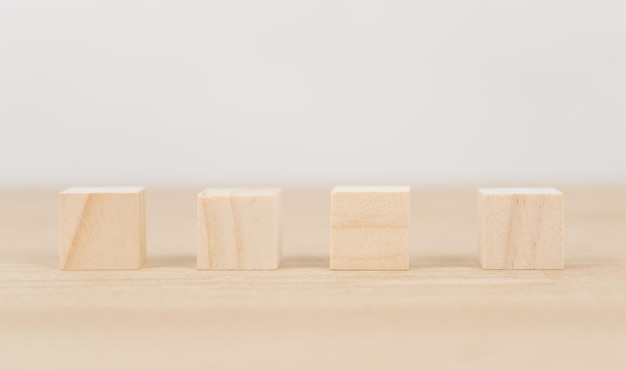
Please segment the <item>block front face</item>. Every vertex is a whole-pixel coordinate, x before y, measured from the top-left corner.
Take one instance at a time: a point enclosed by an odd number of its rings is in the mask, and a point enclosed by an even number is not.
[[[277,269],[280,263],[281,247],[280,211],[281,189],[206,189],[198,195],[198,269],[233,270]]]
[[[564,239],[563,235],[564,225],[564,205],[562,193],[555,189],[509,189],[480,189],[479,194],[480,224],[480,261],[483,268],[488,269],[562,269],[564,265]]]
[[[336,187],[332,193],[331,216],[331,269],[336,270],[408,270],[409,264],[410,187]]]
[[[146,255],[145,210],[145,197],[143,188],[70,188],[59,194],[60,261],[60,268],[66,270],[138,269],[145,263]]]

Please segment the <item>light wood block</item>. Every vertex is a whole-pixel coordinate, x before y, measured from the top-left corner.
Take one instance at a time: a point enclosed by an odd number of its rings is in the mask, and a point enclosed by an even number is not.
[[[387,186],[385,187],[337,187],[333,189],[331,201],[331,253],[330,266],[332,270],[407,270],[409,266],[410,189],[408,186]]]
[[[556,189],[548,188],[513,188],[509,189],[479,189],[480,241],[480,263],[484,269],[564,269],[564,203],[563,194]]]
[[[84,187],[82,188],[69,188],[59,194],[60,265],[62,270],[99,270],[122,269],[140,269],[146,261],[145,193],[143,187]]]
[[[281,189],[254,189],[229,188],[225,189],[207,189],[198,194],[198,254],[197,269],[224,270],[266,270],[277,269],[280,263],[281,255]]]

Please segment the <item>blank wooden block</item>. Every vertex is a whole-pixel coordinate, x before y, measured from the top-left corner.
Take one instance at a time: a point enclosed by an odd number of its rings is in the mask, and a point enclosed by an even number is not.
[[[384,186],[382,187],[337,187],[332,190],[331,213],[331,253],[330,266],[332,270],[407,270],[409,266],[410,187],[406,186]]]
[[[198,194],[198,269],[225,270],[265,270],[278,268],[281,257],[281,189],[252,189],[231,188],[227,189],[207,189]]]
[[[480,239],[480,263],[484,269],[562,269],[564,265],[564,204],[563,195],[560,191],[550,188],[525,188],[519,189],[479,189]]]
[[[145,199],[144,187],[84,187],[82,188],[69,188],[59,194],[60,256],[60,268],[64,270],[97,270],[120,269],[139,269],[146,261]]]

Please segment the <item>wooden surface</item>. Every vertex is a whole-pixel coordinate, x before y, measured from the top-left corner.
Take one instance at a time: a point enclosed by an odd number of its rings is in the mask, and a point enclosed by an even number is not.
[[[352,187],[339,186],[333,189],[331,195],[331,209],[330,213],[331,235],[330,268],[334,270],[408,270],[409,266],[410,212],[410,186],[382,186],[374,187],[370,186]]]
[[[329,215],[330,187],[315,192],[285,188],[284,260],[277,271],[196,271],[196,194],[202,186],[173,192],[147,189],[148,263],[139,271],[85,272],[58,271],[57,191],[0,191],[0,368],[126,369],[321,368],[444,368],[509,369],[513,368],[624,369],[626,365],[626,188],[559,188],[565,193],[566,221],[566,269],[559,271],[484,271],[478,266],[477,253],[476,187],[434,191],[413,189],[411,267],[410,271],[329,271]]]
[[[564,269],[564,198],[562,192],[552,188],[513,188],[511,189],[480,189],[478,194],[480,247],[479,260],[483,269]]]
[[[282,228],[280,227],[281,189],[277,188],[249,189],[237,188],[210,188],[202,191],[198,196],[198,234],[198,245],[197,268],[204,270],[273,270],[279,267],[281,257],[281,236]]]
[[[139,269],[146,263],[145,191],[142,187],[121,188],[117,187],[99,188],[72,188],[62,191],[59,195],[59,224],[60,268],[64,270],[106,270]]]

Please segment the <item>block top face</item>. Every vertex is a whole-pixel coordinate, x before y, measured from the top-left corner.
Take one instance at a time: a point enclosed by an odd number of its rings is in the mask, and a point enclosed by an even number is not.
[[[198,195],[199,198],[203,198],[219,196],[274,196],[279,195],[283,190],[279,188],[207,188],[200,192]]]
[[[333,189],[331,193],[382,193],[405,192],[410,192],[410,186],[338,186]]]
[[[146,187],[73,187],[65,190],[59,194],[136,194],[142,192]]]
[[[478,191],[483,195],[563,195],[558,189],[552,188],[482,188]]]

